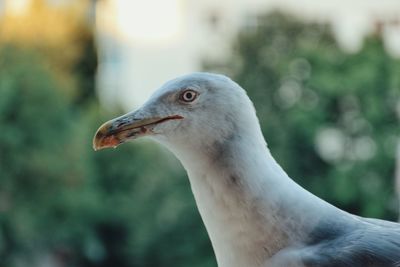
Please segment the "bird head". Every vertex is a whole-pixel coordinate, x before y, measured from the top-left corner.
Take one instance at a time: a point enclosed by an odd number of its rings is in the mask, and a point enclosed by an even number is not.
[[[207,73],[195,73],[182,76],[167,82],[157,90],[143,106],[138,109],[104,123],[97,131],[93,140],[93,146],[95,150],[111,147],[115,147],[124,142],[144,136],[148,136],[170,147],[178,147],[191,146],[190,149],[197,149],[207,147],[211,147],[242,134],[254,125],[259,126],[256,118],[253,105],[242,88],[226,76]]]

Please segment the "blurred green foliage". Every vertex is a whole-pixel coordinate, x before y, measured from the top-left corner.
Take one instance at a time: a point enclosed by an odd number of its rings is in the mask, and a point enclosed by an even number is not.
[[[0,66],[0,152],[0,266],[41,266],[47,261],[56,266],[164,266],[167,261],[177,266],[184,266],[193,259],[200,259],[199,263],[194,262],[192,266],[204,266],[204,262],[213,261],[210,245],[194,203],[188,182],[177,161],[167,152],[151,145],[141,143],[123,146],[117,150],[94,153],[91,147],[91,140],[94,130],[107,118],[95,103],[77,110],[73,99],[66,97],[65,93],[44,63],[29,52],[7,46],[0,50],[1,57]],[[107,114],[108,118],[116,114]]]
[[[211,246],[195,205],[188,181],[177,160],[167,151],[148,143],[140,141],[132,145],[128,144],[114,150],[94,152],[91,147],[91,140],[95,130],[105,120],[116,115],[104,112],[93,99],[91,104],[86,101],[78,108],[74,97],[68,94],[44,59],[37,57],[34,52],[7,45],[0,49],[0,216],[0,266],[73,266],[182,266],[215,266]],[[94,80],[93,75],[85,78]]]
[[[91,51],[82,53],[76,69],[69,69],[67,74],[80,82],[63,83],[44,58],[33,50],[10,44],[0,47],[0,266],[8,267],[21,266],[127,266],[216,266],[210,243],[196,208],[185,173],[175,158],[167,151],[144,140],[122,146],[115,150],[107,150],[94,153],[91,148],[91,137],[101,123],[115,115],[106,112],[98,105],[93,93],[83,94],[84,102],[68,91],[93,87],[96,62],[92,41],[90,37],[80,44]],[[380,36],[371,36],[361,51],[352,55],[341,52],[327,26],[308,24],[277,14],[259,17],[257,26],[244,28],[234,42],[234,53],[227,63],[218,64],[218,69],[228,74],[245,88],[255,103],[271,151],[292,177],[316,194],[345,209],[359,214],[390,219],[395,218],[393,185],[394,159],[394,142],[400,131],[394,108],[400,101],[400,63],[385,53]],[[209,64],[208,68],[217,69],[216,64]],[[335,145],[326,147],[322,144],[331,142]]]

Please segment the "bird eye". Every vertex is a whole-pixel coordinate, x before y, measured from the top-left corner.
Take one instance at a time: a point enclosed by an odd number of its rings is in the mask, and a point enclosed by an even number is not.
[[[192,90],[187,90],[185,91],[180,95],[180,99],[185,102],[190,103],[188,102],[192,102],[197,98],[198,94],[198,93]]]

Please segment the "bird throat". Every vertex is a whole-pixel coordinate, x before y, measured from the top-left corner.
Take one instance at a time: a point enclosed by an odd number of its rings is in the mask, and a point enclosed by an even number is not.
[[[299,203],[297,197],[301,197],[305,191],[291,180],[271,156],[263,140],[257,144],[240,143],[225,144],[216,151],[210,153],[211,149],[206,149],[207,154],[191,153],[183,153],[186,157],[179,157],[188,173],[191,186],[198,208],[211,240],[219,267],[263,266],[266,261],[281,249],[294,242],[304,231],[298,228],[301,224],[293,223],[297,216],[301,218],[301,211],[307,209]],[[214,144],[214,148],[219,146]],[[247,148],[251,145],[252,149]]]

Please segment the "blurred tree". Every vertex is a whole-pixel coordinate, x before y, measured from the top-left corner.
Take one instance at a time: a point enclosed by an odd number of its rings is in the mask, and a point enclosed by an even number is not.
[[[84,19],[88,1],[73,1],[61,6],[53,6],[42,0],[33,0],[28,8],[21,13],[6,13],[0,20],[0,156],[0,266],[80,266],[187,266],[188,261],[194,266],[215,266],[215,262],[206,232],[197,211],[188,183],[181,169],[176,169],[177,162],[169,160],[171,155],[141,144],[124,146],[116,152],[106,151],[94,154],[90,143],[93,132],[110,114],[99,117],[100,110],[97,103],[91,103],[94,99],[94,76],[97,62],[92,30]],[[76,112],[76,103],[83,108]]]
[[[187,266],[189,261],[194,266],[215,266],[209,241],[196,208],[187,180],[175,159],[168,153],[153,146],[141,143],[123,146],[116,151],[93,152],[90,143],[93,132],[104,118],[96,105],[92,105],[85,117],[75,111],[71,102],[50,68],[35,54],[10,46],[3,46],[0,53],[0,164],[0,266],[42,266],[46,262],[52,266]]]
[[[74,0],[67,3],[56,5],[49,5],[46,0],[31,0],[28,8],[18,13],[6,12],[0,19],[0,43],[5,44],[10,44],[28,50],[32,50],[46,60],[45,62],[56,75],[57,80],[63,84],[63,89],[67,91],[66,95],[73,98],[75,103],[80,104],[86,104],[87,101],[94,100],[95,92],[95,84],[94,80],[97,64],[97,58],[91,22],[88,18],[89,10],[92,7],[89,0]]]
[[[395,109],[400,100],[400,62],[386,54],[381,36],[373,35],[367,38],[361,51],[354,54],[347,54],[338,47],[328,25],[308,24],[278,13],[259,17],[257,25],[244,28],[234,42],[232,57],[225,63],[205,62],[205,68],[226,72],[247,90],[255,104],[262,127],[272,153],[294,179],[317,195],[342,208],[356,214],[391,219],[395,219],[396,205],[394,190],[394,149],[399,130]]]
[[[1,184],[0,195],[1,201],[0,214],[0,266],[14,266],[16,260],[21,261],[29,257],[30,253],[35,253],[57,244],[57,240],[62,237],[68,226],[69,218],[64,216],[69,212],[78,217],[86,212],[85,200],[90,201],[91,195],[84,194],[87,174],[84,166],[83,139],[79,128],[76,124],[67,99],[62,93],[60,85],[56,83],[51,71],[47,70],[36,56],[16,48],[6,46],[0,49],[0,118],[0,178]]]

